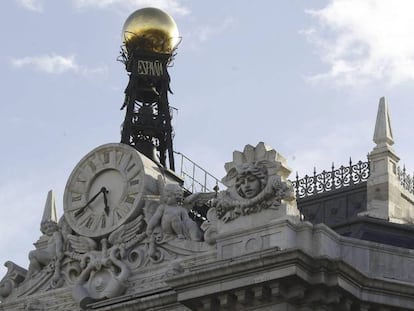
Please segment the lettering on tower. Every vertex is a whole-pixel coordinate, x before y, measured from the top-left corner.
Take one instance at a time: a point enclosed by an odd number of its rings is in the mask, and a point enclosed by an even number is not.
[[[160,61],[156,60],[155,61],[147,60],[138,60],[138,64],[137,69],[139,75],[152,76],[160,77],[163,76],[163,65]]]

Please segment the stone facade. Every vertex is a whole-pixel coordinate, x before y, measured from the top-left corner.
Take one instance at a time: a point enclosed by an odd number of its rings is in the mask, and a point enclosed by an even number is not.
[[[227,188],[213,193],[194,193],[186,196],[179,177],[157,165],[131,147],[123,144],[107,144],[94,149],[80,161],[69,178],[65,193],[65,214],[58,220],[52,191],[48,195],[41,223],[41,235],[33,250],[28,253],[30,264],[27,270],[7,261],[8,272],[0,282],[0,310],[68,310],[277,310],[414,310],[414,249],[412,239],[410,193],[405,193],[395,177],[398,158],[390,147],[393,142],[388,110],[384,99],[381,99],[374,139],[376,146],[370,155],[371,175],[366,183],[333,193],[328,201],[317,196],[309,202],[307,211],[317,214],[324,210],[323,222],[307,222],[308,215],[300,214],[293,185],[288,179],[291,170],[282,154],[262,143],[233,152],[233,161],[225,164],[226,174],[222,181]],[[189,216],[189,210],[200,204],[210,207],[200,226]]]

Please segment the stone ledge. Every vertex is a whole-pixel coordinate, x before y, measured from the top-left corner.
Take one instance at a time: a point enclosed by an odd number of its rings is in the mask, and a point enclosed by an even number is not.
[[[372,305],[380,304],[409,309],[414,305],[414,285],[393,280],[387,280],[371,278],[360,272],[353,267],[340,260],[324,258],[313,258],[299,249],[276,252],[269,250],[256,255],[248,254],[238,258],[217,261],[214,267],[210,266],[203,270],[199,267],[196,272],[189,273],[167,280],[168,284],[177,292],[178,301],[188,306],[205,296],[213,297],[227,293],[231,293],[259,285],[288,281],[289,284],[304,284],[305,288],[311,288],[315,286],[327,286],[327,288],[340,288],[343,293],[350,296],[359,303],[368,303]]]

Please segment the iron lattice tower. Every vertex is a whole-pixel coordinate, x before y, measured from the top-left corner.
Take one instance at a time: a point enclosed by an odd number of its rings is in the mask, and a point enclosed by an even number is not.
[[[129,82],[125,90],[125,100],[121,109],[126,108],[126,112],[124,122],[122,127],[121,142],[132,146],[145,155],[156,162],[158,162],[166,168],[168,155],[168,168],[174,171],[173,134],[173,129],[171,123],[172,118],[168,98],[168,93],[171,92],[169,84],[170,82],[170,77],[167,69],[173,57],[172,53],[167,54],[154,52],[147,46],[149,42],[147,37],[141,44],[135,44],[133,49],[123,47],[121,53],[121,61],[125,64],[127,72],[129,73]]]

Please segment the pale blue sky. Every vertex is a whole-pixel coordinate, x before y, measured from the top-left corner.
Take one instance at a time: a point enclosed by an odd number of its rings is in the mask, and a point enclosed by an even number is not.
[[[409,170],[414,170],[414,149],[412,145],[412,106],[414,86],[414,21],[411,16],[414,8],[414,2],[409,0],[343,0],[227,1],[153,0],[7,0],[0,2],[0,30],[3,43],[0,52],[1,101],[0,110],[0,139],[2,146],[0,160],[0,208],[3,216],[0,221],[0,264],[9,259],[27,268],[27,255],[40,235],[39,225],[48,190],[55,189],[59,214],[62,215],[62,197],[67,178],[75,165],[89,151],[99,145],[120,140],[120,127],[124,112],[119,111],[128,77],[122,64],[116,61],[121,43],[121,27],[129,14],[142,7],[155,6],[165,10],[174,17],[183,39],[178,49],[174,66],[170,71],[174,95],[170,96],[170,104],[179,110],[174,116],[175,149],[185,154],[220,178],[224,176],[223,163],[231,161],[233,150],[242,150],[245,144],[255,145],[262,140],[286,156],[290,166],[301,175],[312,172],[314,165],[320,170],[329,168],[332,162],[346,164],[350,156],[356,161],[366,159],[366,154],[373,149],[372,137],[379,98],[384,95],[388,98],[396,144],[395,149]]]

